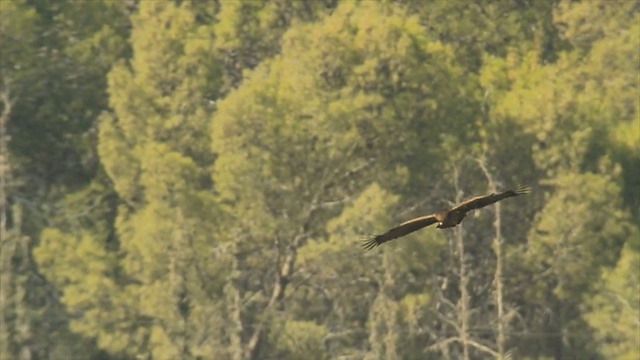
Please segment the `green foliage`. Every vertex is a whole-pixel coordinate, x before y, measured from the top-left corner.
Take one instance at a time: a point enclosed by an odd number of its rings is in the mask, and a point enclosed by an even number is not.
[[[0,42],[3,52],[0,89],[17,99],[9,120],[12,166],[19,180],[8,189],[9,203],[27,211],[20,226],[34,239],[32,253],[37,268],[22,271],[46,276],[50,289],[17,272],[15,294],[27,288],[32,299],[42,296],[54,305],[42,312],[68,323],[13,311],[6,318],[27,318],[56,337],[38,342],[35,357],[54,357],[68,349],[106,358],[319,358],[421,359],[463,357],[467,346],[470,359],[496,355],[499,320],[504,327],[506,346],[516,358],[621,358],[637,356],[638,289],[634,271],[638,265],[638,167],[640,163],[638,89],[640,33],[637,3],[629,1],[466,2],[462,1],[165,1],[60,3],[16,0],[0,2]],[[488,190],[478,159],[482,159],[499,190],[521,183],[534,185],[533,195],[476,212],[456,231],[428,228],[364,253],[356,239]],[[495,278],[497,225],[505,251],[503,279]],[[462,287],[466,290],[467,314],[462,314]],[[462,236],[466,256],[460,256],[457,235]],[[496,302],[501,301],[505,314],[498,319]],[[14,226],[14,213],[8,211],[7,225]],[[501,280],[503,295],[498,300],[496,286]]]
[[[95,139],[92,129],[96,115],[106,107],[105,75],[114,60],[126,53],[124,38],[129,19],[118,4],[100,1],[84,2],[68,6],[46,1],[3,1],[0,5],[0,46],[3,50],[0,68],[0,89],[13,103],[7,126],[10,135],[9,152],[1,155],[10,162],[11,174],[5,172],[9,204],[20,204],[26,214],[17,229],[33,240],[25,244],[25,254],[15,258],[16,263],[30,260],[33,249],[41,242],[37,240],[43,227],[59,225],[65,233],[72,222],[78,234],[92,236],[94,213],[84,212],[85,202],[77,201],[79,207],[70,211],[59,203],[72,191],[83,191],[97,171],[98,160],[93,147]],[[0,356],[46,358],[72,350],[90,356],[99,355],[91,341],[69,332],[68,317],[60,303],[59,290],[38,274],[49,274],[51,261],[18,270],[26,272],[19,276],[27,287],[21,288],[20,303],[6,313],[22,322],[17,333],[24,334],[13,356],[1,353]],[[5,208],[10,225],[17,215]],[[78,214],[88,214],[88,219]],[[55,257],[54,253],[43,258]],[[85,226],[92,229],[79,229]]]
[[[463,96],[456,86],[446,87],[458,73],[458,69],[448,64],[453,53],[439,42],[427,42],[417,17],[407,16],[403,9],[375,3],[343,3],[320,24],[295,26],[283,36],[282,55],[262,63],[246,77],[241,86],[218,104],[218,112],[213,122],[213,148],[218,155],[214,167],[214,178],[221,201],[232,206],[235,227],[230,234],[242,234],[242,250],[258,246],[277,259],[279,247],[292,246],[292,240],[302,231],[321,237],[324,231],[354,233],[347,228],[340,231],[340,220],[323,225],[330,217],[337,215],[336,207],[329,205],[368,186],[367,176],[374,169],[387,188],[402,186],[421,176],[420,169],[412,180],[408,167],[417,165],[421,158],[415,154],[426,151],[427,135],[441,128],[438,120],[447,113],[463,111],[452,103]],[[310,255],[322,253],[335,259],[333,267],[361,271],[362,265],[343,263],[343,256],[338,252],[348,238],[330,237],[329,243],[309,243]],[[352,305],[355,301],[331,289],[329,296],[341,305],[334,321],[361,323],[366,313],[349,314],[342,302]],[[262,259],[248,260],[252,269],[261,268],[268,273],[269,265]],[[424,85],[427,80],[444,84],[438,91]],[[302,247],[300,255],[301,261],[308,261],[306,247]],[[391,133],[402,140],[397,142],[385,135]],[[375,187],[368,190],[375,194],[383,189]],[[328,311],[316,302],[317,311]],[[434,66],[425,68],[425,61]],[[339,345],[332,351],[341,351]]]
[[[618,259],[621,247],[633,237],[634,227],[627,214],[621,208],[619,189],[610,176],[601,174],[567,174],[553,178],[554,191],[550,193],[545,205],[538,214],[527,238],[527,243],[520,247],[511,247],[509,266],[516,275],[507,280],[516,301],[530,303],[531,311],[528,328],[542,334],[565,332],[569,347],[562,350],[553,337],[533,336],[528,350],[533,354],[557,356],[557,351],[570,351],[577,356],[586,357],[595,352],[594,344],[585,342],[585,334],[591,331],[580,317],[583,299],[592,296],[596,292],[594,278],[599,278],[603,270],[612,267]],[[546,318],[542,314],[550,308],[556,315],[552,318]],[[537,352],[536,345],[543,351]]]
[[[379,164],[396,163],[395,167],[401,168],[408,155],[424,144],[423,130],[416,134],[413,130],[424,127],[424,106],[437,107],[438,100],[447,95],[431,93],[417,79],[432,76],[450,77],[447,71],[428,70],[426,74],[415,76],[410,70],[418,71],[421,62],[433,56],[434,64],[445,63],[448,49],[437,43],[428,43],[421,48],[417,39],[420,28],[415,19],[404,20],[401,15],[382,17],[383,7],[379,20],[373,19],[368,7],[382,7],[365,3],[360,11],[352,12],[353,4],[344,4],[323,24],[313,27],[301,25],[285,35],[282,56],[259,66],[245,81],[242,87],[219,103],[219,111],[214,121],[214,150],[220,155],[216,162],[215,178],[222,198],[242,204],[251,199],[250,216],[262,231],[267,220],[257,220],[273,211],[263,207],[270,206],[291,216],[306,212],[288,210],[289,206],[313,202],[316,195],[331,178],[350,168],[356,168],[372,155],[381,157]],[[385,159],[386,139],[381,134],[401,131],[403,140],[398,158]],[[405,98],[402,105],[382,102],[395,85],[400,98]],[[373,32],[368,28],[378,20],[389,24],[383,34]],[[389,75],[379,80],[373,76],[383,68]],[[410,109],[409,102],[418,107],[409,114],[401,114],[402,109]],[[372,153],[366,146],[367,142],[375,142],[375,149]],[[255,183],[255,175],[271,180]],[[352,26],[360,29],[354,37],[350,35]],[[381,44],[397,44],[396,48],[386,48]],[[336,23],[344,23],[341,30],[335,28]],[[344,164],[345,155],[354,155],[346,158],[352,163]],[[378,54],[382,59],[371,58],[371,54]],[[287,200],[294,195],[298,201]],[[417,95],[413,90],[424,90]],[[434,126],[438,115],[434,113]]]
[[[28,62],[33,60],[35,53],[34,44],[37,40],[37,35],[38,15],[34,9],[27,6],[24,1],[8,1],[0,3],[0,17],[2,25],[2,30],[0,33],[0,43],[3,49],[2,75],[3,81],[17,82],[21,80],[21,75],[28,76],[22,72],[16,71],[29,64]]]
[[[640,353],[640,348],[637,340],[640,327],[638,320],[640,319],[640,279],[637,271],[640,266],[640,252],[627,244],[623,249],[620,258],[616,267],[603,273],[602,280],[596,295],[586,301],[591,310],[586,314],[587,321],[596,331],[595,339],[598,344],[600,352],[604,357],[614,359],[629,359],[638,357]],[[637,232],[634,238],[638,239]]]
[[[103,270],[102,279],[110,285],[100,286],[100,296],[82,297],[87,284],[76,281],[65,281],[64,262],[52,260],[51,278],[65,291],[65,303],[72,311],[81,306],[83,318],[71,321],[73,330],[97,338],[99,347],[117,353],[141,356],[145,355],[179,357],[189,353],[208,353],[208,346],[198,346],[194,340],[199,332],[192,313],[207,319],[216,306],[205,292],[211,288],[202,284],[204,274],[215,283],[224,275],[219,264],[208,260],[209,239],[215,228],[215,207],[212,202],[208,169],[213,159],[207,134],[210,110],[208,97],[215,97],[218,92],[214,82],[219,71],[211,57],[211,46],[197,35],[205,29],[197,23],[189,2],[177,7],[167,2],[142,3],[134,20],[131,38],[134,55],[130,62],[116,64],[109,75],[110,102],[114,112],[102,114],[98,152],[117,194],[123,200],[113,224],[119,253],[110,253],[109,271]],[[50,241],[44,243],[40,257],[44,259],[63,250],[45,246],[54,242],[68,247],[74,244],[72,234],[52,233]],[[76,262],[87,261],[78,267],[105,264],[106,260],[81,253]],[[99,246],[100,242],[85,239],[80,242]],[[114,324],[103,328],[99,325],[108,322]],[[194,35],[185,38],[186,32]],[[97,286],[102,282],[92,281]]]
[[[491,59],[481,79],[484,87],[489,88],[499,101],[492,109],[498,117],[511,118],[520,123],[525,133],[534,136],[533,156],[537,166],[553,176],[561,167],[572,171],[599,170],[603,156],[614,157],[617,163],[623,165],[624,199],[630,209],[635,209],[640,198],[635,185],[638,178],[634,169],[638,164],[638,152],[626,139],[637,138],[637,124],[640,120],[637,108],[638,85],[636,81],[640,60],[637,50],[640,45],[638,24],[632,20],[630,2],[616,2],[606,6],[608,16],[600,16],[598,4],[563,2],[555,15],[566,29],[561,36],[576,47],[575,51],[560,53],[558,61],[550,66],[540,66],[536,60],[538,56],[536,52],[525,53],[514,51],[504,60]],[[632,129],[621,138],[622,129]],[[505,87],[512,91],[503,93]]]
[[[303,321],[287,320],[283,329],[274,334],[277,338],[272,340],[277,347],[282,350],[282,358],[299,359],[329,359],[325,352],[323,340],[327,332],[326,328],[309,321]]]
[[[99,345],[117,352],[126,350],[128,346],[128,335],[123,334],[114,329],[121,325],[126,319],[126,298],[122,292],[116,292],[117,286],[112,276],[117,264],[115,255],[106,251],[103,244],[98,241],[89,234],[83,233],[73,235],[63,233],[55,229],[46,229],[41,236],[41,242],[34,255],[43,268],[53,269],[48,275],[49,280],[64,291],[62,300],[70,313],[83,314],[76,320],[71,323],[71,330],[91,336],[95,336],[103,332],[107,333],[99,338]]]
[[[543,60],[552,60],[562,45],[557,36],[557,31],[552,21],[552,13],[554,6],[558,1],[526,2],[509,0],[498,3],[491,2],[433,1],[416,2],[399,0],[417,14],[428,27],[428,36],[452,45],[456,52],[456,58],[470,70],[477,71],[484,65],[483,56],[487,55],[504,57],[511,48],[534,49],[540,52]]]
[[[122,11],[122,6],[108,1],[82,2],[74,5],[50,6],[46,4],[33,5],[20,1],[3,2],[3,54],[2,75],[3,79],[9,81],[12,95],[16,100],[10,124],[10,129],[13,139],[10,146],[20,168],[33,175],[24,177],[25,192],[36,198],[36,189],[46,190],[51,186],[71,190],[85,185],[96,172],[97,162],[92,146],[91,131],[96,115],[106,107],[105,75],[115,60],[126,53],[126,45],[123,39],[127,34],[128,19]],[[32,129],[47,129],[35,133]]]
[[[539,266],[550,267],[557,280],[555,287],[547,290],[552,290],[559,299],[563,299],[585,290],[585,286],[592,285],[592,279],[596,277],[601,267],[614,265],[622,244],[629,238],[632,225],[624,212],[620,210],[619,189],[606,175],[589,174],[579,175],[572,174],[554,179],[555,190],[540,213],[529,239],[532,247],[531,252],[537,257],[531,260]],[[556,266],[562,262],[562,267]]]
[[[239,85],[243,76],[243,71],[253,69],[261,62],[279,53],[281,36],[293,25],[301,21],[312,21],[320,18],[334,7],[337,2],[331,0],[305,1],[288,0],[263,2],[249,1],[227,1],[221,2],[214,30],[215,36],[215,48],[224,55],[224,83],[221,88],[224,94]]]

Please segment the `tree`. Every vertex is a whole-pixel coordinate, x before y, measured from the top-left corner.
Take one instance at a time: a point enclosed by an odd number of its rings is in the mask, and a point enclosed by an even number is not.
[[[585,314],[582,298],[592,296],[597,292],[592,281],[618,261],[619,251],[635,231],[620,200],[635,201],[634,191],[626,187],[634,176],[627,172],[635,157],[632,147],[621,158],[617,150],[627,146],[616,129],[627,128],[638,116],[634,106],[637,84],[630,80],[637,71],[637,54],[638,38],[633,17],[637,13],[632,2],[622,2],[600,4],[589,2],[561,2],[554,14],[554,19],[560,30],[559,34],[566,46],[553,63],[539,64],[539,52],[511,50],[505,58],[487,58],[480,80],[488,95],[489,127],[486,138],[494,145],[488,148],[517,148],[531,154],[532,161],[527,172],[548,194],[544,196],[534,195],[536,220],[525,241],[507,246],[507,257],[514,259],[506,265],[521,274],[506,280],[507,298],[522,309],[520,320],[527,325],[522,338],[513,340],[518,354],[534,356],[568,356],[583,357],[596,356],[596,349],[589,340],[594,334],[581,317]],[[510,131],[513,139],[525,140],[515,144],[506,137],[495,137]],[[547,338],[538,337],[530,332],[545,334]],[[535,298],[541,309],[529,302]],[[526,288],[525,282],[539,284]],[[523,339],[537,339],[525,344]],[[630,195],[622,197],[618,190]],[[554,314],[546,319],[544,314]]]
[[[3,86],[10,85],[12,103],[10,115],[6,122],[6,134],[12,138],[4,155],[10,160],[12,177],[6,188],[6,205],[3,209],[7,215],[9,232],[15,235],[15,254],[4,253],[13,261],[15,308],[5,314],[21,321],[12,325],[19,326],[21,335],[13,339],[14,352],[11,358],[21,356],[48,357],[68,351],[90,354],[96,353],[92,343],[70,333],[67,324],[68,317],[59,301],[57,289],[41,275],[48,269],[39,267],[31,253],[39,243],[39,234],[43,227],[57,222],[62,216],[54,210],[67,191],[84,187],[96,171],[96,162],[92,152],[90,130],[96,114],[104,103],[104,78],[99,76],[107,71],[109,59],[119,56],[122,49],[119,36],[123,28],[119,21],[126,18],[118,15],[121,7],[113,3],[100,1],[62,6],[45,1],[5,1],[0,4],[0,45],[3,49],[0,76]],[[72,15],[72,10],[80,10],[76,17]]]
[[[338,215],[344,201],[363,190],[369,183],[366,177],[376,171],[384,188],[422,181],[427,171],[409,173],[406,168],[421,161],[416,152],[424,152],[424,145],[429,142],[424,135],[438,130],[439,120],[446,112],[463,113],[453,102],[464,98],[457,88],[447,87],[448,79],[455,77],[458,69],[447,64],[451,54],[450,49],[437,42],[430,42],[425,39],[417,18],[406,14],[405,9],[387,4],[365,3],[344,3],[319,24],[294,26],[283,38],[282,54],[261,64],[247,76],[240,87],[219,103],[219,110],[214,119],[213,146],[218,155],[213,176],[222,203],[229,204],[234,226],[228,241],[234,244],[240,277],[232,284],[238,292],[236,298],[248,303],[241,312],[236,329],[246,328],[245,358],[267,356],[278,348],[264,343],[280,317],[297,319],[306,315],[282,312],[290,306],[286,290],[298,287],[296,271],[305,271],[299,267],[300,252],[313,241],[323,241],[327,219]],[[436,89],[425,85],[424,80],[429,79],[443,85]],[[385,134],[391,133],[403,139],[401,145]],[[349,331],[343,324],[336,324],[336,332]],[[434,67],[424,68],[423,62],[433,63]],[[244,324],[258,323],[252,330]]]
[[[50,276],[65,295],[63,299],[70,312],[80,314],[70,322],[74,331],[96,339],[100,347],[114,354],[148,357],[196,357],[214,353],[218,335],[212,324],[217,308],[212,298],[217,278],[223,276],[222,264],[211,262],[210,242],[215,233],[215,209],[210,192],[211,186],[208,169],[212,162],[208,132],[212,101],[216,99],[218,70],[210,41],[210,24],[198,22],[198,11],[190,1],[178,5],[168,2],[141,3],[132,20],[131,44],[134,54],[132,60],[114,65],[108,77],[111,111],[102,113],[99,126],[98,155],[117,196],[117,207],[105,232],[98,226],[80,231],[53,229],[43,233],[39,254],[40,263],[50,263]],[[72,260],[77,264],[75,269],[66,272],[65,264]],[[213,341],[198,341],[202,334]],[[67,250],[72,247],[82,249],[74,253]],[[96,182],[93,189],[99,191],[100,183]]]
[[[17,324],[11,324],[9,314],[13,313],[12,305],[16,305],[20,306],[20,300],[16,301],[16,295],[12,288],[16,282],[14,278],[17,274],[12,265],[12,260],[16,252],[17,243],[19,243],[20,234],[8,234],[7,221],[9,213],[9,204],[7,200],[7,187],[10,176],[10,164],[8,156],[8,135],[6,134],[7,124],[10,118],[12,108],[14,99],[11,99],[9,86],[8,85],[9,81],[5,77],[1,95],[2,105],[2,112],[0,115],[0,271],[0,308],[3,312],[0,316],[0,354],[4,357],[14,356],[20,352],[14,350],[13,345],[14,345],[15,329],[18,328]]]
[[[640,299],[638,295],[640,291],[639,287],[640,281],[637,270],[640,266],[640,256],[637,245],[627,243],[623,249],[619,260],[615,268],[603,272],[602,281],[598,285],[599,289],[595,296],[587,301],[589,311],[585,314],[585,318],[591,327],[595,329],[595,338],[600,354],[606,358],[625,359],[638,357],[640,350],[637,340],[640,329]],[[638,239],[637,233],[634,238]]]

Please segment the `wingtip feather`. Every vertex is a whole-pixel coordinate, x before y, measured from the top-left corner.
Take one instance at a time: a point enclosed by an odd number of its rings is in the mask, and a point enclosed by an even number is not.
[[[361,246],[362,246],[364,250],[370,250],[380,245],[380,242],[376,241],[378,240],[378,236],[376,235],[370,235],[363,237],[361,240]]]
[[[532,189],[530,186],[526,185],[519,185],[517,186],[516,186],[515,190],[514,190],[517,195],[523,195],[530,194],[532,190]]]

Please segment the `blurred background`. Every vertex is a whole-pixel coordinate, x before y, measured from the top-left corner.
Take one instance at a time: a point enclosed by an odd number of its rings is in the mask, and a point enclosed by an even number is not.
[[[638,359],[640,355],[640,123],[639,106],[640,1],[627,0],[382,1],[290,0],[254,1],[110,1],[2,0],[0,8],[0,359],[390,359]],[[470,197],[513,188],[518,184],[532,185],[532,195],[507,200],[473,213],[456,229],[427,228],[367,252],[358,240],[416,216],[431,213]]]

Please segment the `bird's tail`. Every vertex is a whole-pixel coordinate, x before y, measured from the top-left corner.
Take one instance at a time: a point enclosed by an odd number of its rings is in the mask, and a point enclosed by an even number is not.
[[[531,187],[526,185],[519,185],[513,190],[516,195],[516,196],[521,195],[525,195],[531,193]]]

